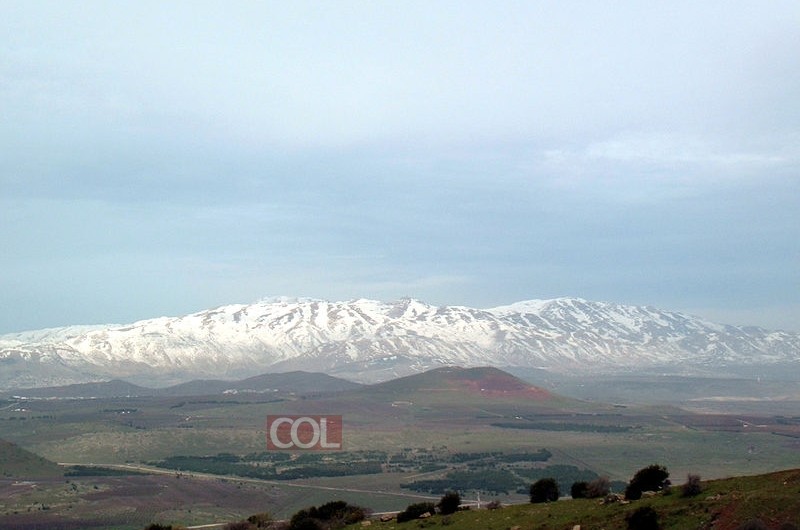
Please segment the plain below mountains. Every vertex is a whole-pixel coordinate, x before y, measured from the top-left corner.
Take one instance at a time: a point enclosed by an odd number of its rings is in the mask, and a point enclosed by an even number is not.
[[[740,370],[797,374],[800,368],[800,334],[719,324],[687,315],[653,308],[567,298],[528,301],[487,309],[453,306],[433,306],[410,298],[388,303],[364,299],[341,302],[285,298],[244,305],[229,305],[181,317],[152,319],[126,325],[84,326],[25,332],[0,336],[0,389],[59,385],[121,378],[140,384],[162,386],[204,378],[238,379],[254,373],[301,371],[322,372],[360,382],[383,381],[441,366],[456,365],[548,370],[563,373],[627,373],[644,371],[685,375],[732,374]]]

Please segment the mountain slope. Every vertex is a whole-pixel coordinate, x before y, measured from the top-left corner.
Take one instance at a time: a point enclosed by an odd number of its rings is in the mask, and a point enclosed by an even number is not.
[[[627,370],[648,367],[677,367],[681,370],[714,370],[735,365],[788,363],[795,366],[800,360],[800,335],[716,324],[678,313],[650,308],[564,298],[552,300],[534,300],[485,310],[458,306],[432,306],[410,298],[390,303],[362,299],[345,302],[284,299],[244,305],[231,305],[176,318],[164,317],[125,325],[87,329],[78,327],[0,336],[0,387],[47,385],[122,377],[137,382],[177,383],[201,377],[243,377],[255,373],[301,370],[320,372],[363,381],[380,381],[442,365],[521,367],[543,367],[554,370]]]

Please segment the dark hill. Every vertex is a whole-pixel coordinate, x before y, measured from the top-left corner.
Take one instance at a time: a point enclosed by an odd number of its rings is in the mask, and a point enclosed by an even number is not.
[[[530,400],[547,400],[553,397],[547,390],[532,385],[508,373],[493,367],[464,368],[454,366],[439,368],[422,373],[408,376],[366,387],[362,392],[369,393],[394,394],[400,397],[423,393],[431,393],[464,394],[486,398],[516,398]]]
[[[0,439],[0,477],[22,478],[24,479],[54,477],[63,476],[63,471],[57,464],[5,440]]]
[[[196,380],[164,388],[154,389],[140,386],[121,380],[115,380],[104,382],[75,384],[64,386],[26,389],[10,391],[7,396],[21,396],[31,398],[81,398],[146,397],[181,397],[211,395],[218,395],[226,392],[273,393],[289,393],[301,395],[337,392],[360,388],[362,385],[321,373],[298,371],[293,372],[264,374],[237,381],[215,380]]]
[[[317,372],[294,371],[283,373],[258,375],[238,382],[236,388],[243,391],[262,389],[283,392],[292,392],[300,394],[337,392],[356,389],[362,387],[361,384]]]
[[[24,389],[11,391],[7,395],[16,395],[25,397],[46,398],[103,398],[137,396],[150,396],[155,394],[155,390],[120,380],[74,384],[64,386]]]
[[[357,389],[363,385],[321,373],[300,371],[264,374],[237,381],[211,380],[197,380],[157,390],[158,395],[165,396],[184,396],[220,394],[224,392],[271,393],[289,393],[305,395],[315,393],[326,393]]]

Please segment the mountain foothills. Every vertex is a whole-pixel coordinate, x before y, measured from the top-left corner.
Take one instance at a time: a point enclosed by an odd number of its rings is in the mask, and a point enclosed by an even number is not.
[[[23,398],[64,398],[68,399],[130,397],[171,397],[213,395],[236,395],[240,394],[259,395],[296,395],[311,396],[319,394],[342,392],[361,388],[363,385],[324,374],[298,371],[280,373],[264,374],[240,380],[225,380],[211,379],[195,380],[165,387],[151,388],[138,385],[121,380],[69,384],[64,386],[28,388],[5,393],[0,392],[0,398],[11,398],[18,393],[24,393]]]
[[[689,374],[725,373],[738,367],[796,367],[800,357],[800,334],[718,324],[683,314],[644,307],[567,298],[527,301],[486,310],[459,306],[433,306],[410,298],[388,303],[364,299],[342,302],[283,298],[246,305],[229,305],[176,318],[163,317],[124,325],[82,326],[0,335],[0,388],[47,386],[121,378],[143,384],[168,385],[200,378],[240,378],[263,372],[314,371],[363,382],[376,382],[445,365],[539,368],[563,372],[613,373],[645,370]]]

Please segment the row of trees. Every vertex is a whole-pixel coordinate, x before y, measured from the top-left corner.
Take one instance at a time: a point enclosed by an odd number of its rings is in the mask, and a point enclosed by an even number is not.
[[[661,492],[669,489],[671,484],[668,470],[662,465],[653,464],[637,471],[627,485],[624,494],[626,500],[639,500],[645,491]],[[570,493],[573,498],[598,498],[607,496],[610,492],[610,482],[604,476],[589,482],[577,481],[572,484]],[[542,478],[533,483],[530,488],[530,499],[531,503],[551,502],[557,500],[560,495],[558,483],[554,478]],[[682,495],[686,497],[695,496],[702,491],[700,475],[689,474],[687,480],[682,489]]]
[[[450,515],[458,510],[461,503],[460,493],[451,491],[444,494],[444,495],[437,504],[427,502],[415,503],[410,505],[403,511],[397,514],[397,523],[409,521],[423,517],[427,514],[432,515],[436,513],[443,515]]]

